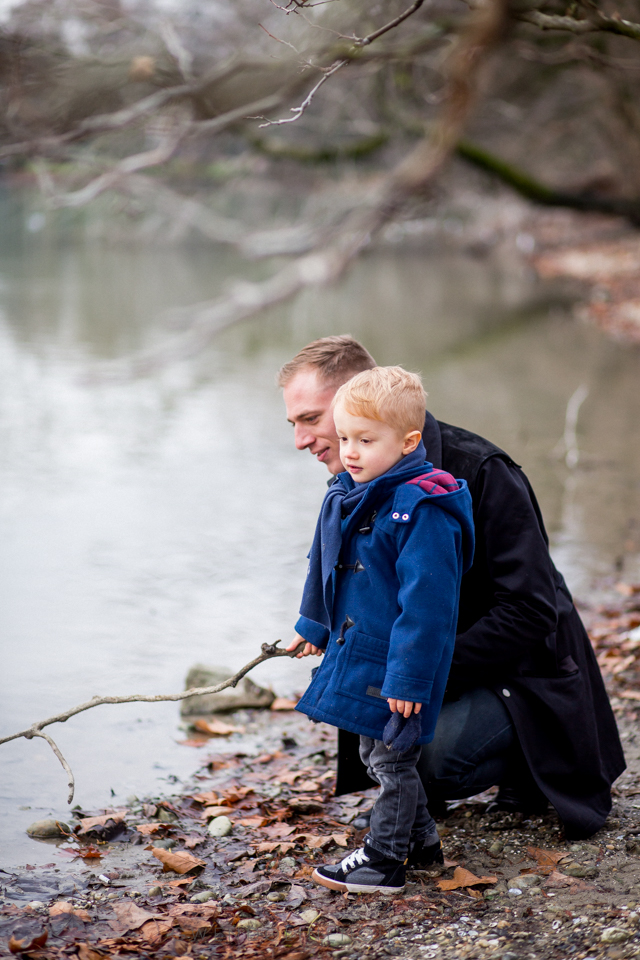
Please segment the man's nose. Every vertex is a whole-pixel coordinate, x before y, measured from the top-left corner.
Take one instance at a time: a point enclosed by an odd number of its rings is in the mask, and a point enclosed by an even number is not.
[[[315,441],[315,436],[305,424],[296,424],[294,428],[294,437],[295,445],[298,450],[303,450],[310,446]]]

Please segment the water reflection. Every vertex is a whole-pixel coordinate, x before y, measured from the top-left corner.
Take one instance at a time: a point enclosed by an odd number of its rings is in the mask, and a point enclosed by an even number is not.
[[[313,337],[346,330],[363,339],[381,364],[399,362],[423,372],[435,415],[476,430],[503,446],[526,468],[539,494],[561,564],[576,587],[584,590],[593,575],[635,562],[640,551],[638,354],[573,323],[561,310],[550,311],[531,275],[518,265],[410,252],[378,254],[363,260],[338,290],[308,292],[295,303],[225,333],[203,354],[134,383],[95,384],[82,378],[93,362],[157,343],[167,332],[156,319],[167,308],[214,297],[239,268],[229,254],[202,247],[169,249],[111,247],[95,242],[78,243],[72,232],[50,223],[37,235],[24,230],[25,211],[12,199],[0,238],[0,602],[4,668],[0,684],[4,733],[99,693],[174,691],[196,660],[238,667],[253,655],[260,642],[290,635],[305,571],[305,556],[327,474],[308,455],[295,452],[273,377],[277,367]],[[78,803],[90,805],[159,789],[165,776],[187,776],[198,761],[191,750],[177,745],[176,706],[169,705],[102,707],[70,722],[57,733],[78,777]],[[25,862],[33,853],[23,827],[38,816],[64,814],[64,775],[44,744],[21,742],[0,748],[4,821],[0,827],[5,862]],[[581,382],[590,388],[577,425],[582,461],[573,473],[552,453],[563,433],[567,400]],[[261,666],[255,678],[286,694],[306,685],[307,666],[279,661]]]

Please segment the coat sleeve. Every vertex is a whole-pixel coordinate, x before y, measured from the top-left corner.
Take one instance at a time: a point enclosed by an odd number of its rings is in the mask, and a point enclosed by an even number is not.
[[[462,551],[462,534],[459,522],[446,511],[425,499],[416,508],[410,524],[398,531],[399,551],[396,568],[399,584],[398,598],[399,614],[392,627],[385,680],[381,692],[382,696],[428,704],[433,684],[444,656],[450,656],[457,617]]]
[[[544,648],[545,641],[556,629],[558,616],[553,568],[546,539],[539,523],[526,480],[519,469],[493,457],[484,464],[477,481],[478,485],[475,501],[476,550],[469,594],[463,579],[460,620],[464,624],[466,603],[474,607],[481,603],[487,612],[457,635],[450,679],[477,683],[487,677],[495,680],[515,671]]]
[[[322,649],[326,648],[329,637],[329,630],[324,626],[304,616],[300,616],[294,630],[308,642],[317,647]]]

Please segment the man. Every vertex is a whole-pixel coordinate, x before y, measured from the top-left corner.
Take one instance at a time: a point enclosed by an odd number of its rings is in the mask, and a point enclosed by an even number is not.
[[[499,784],[498,807],[528,813],[542,812],[550,801],[560,816],[568,839],[587,838],[602,826],[611,808],[610,786],[626,766],[614,718],[591,645],[563,579],[550,560],[548,540],[536,498],[522,469],[501,449],[469,431],[440,422],[427,412],[423,434],[428,460],[457,478],[466,479],[472,496],[477,548],[472,566],[463,579],[455,647],[447,691],[433,741],[423,748],[419,769],[432,811],[448,799],[462,799]],[[324,338],[306,346],[277,375],[298,450],[308,449],[334,476],[343,469],[330,405],[337,388],[354,374],[376,365],[364,347],[349,336]],[[337,794],[370,786],[350,735],[340,732]]]

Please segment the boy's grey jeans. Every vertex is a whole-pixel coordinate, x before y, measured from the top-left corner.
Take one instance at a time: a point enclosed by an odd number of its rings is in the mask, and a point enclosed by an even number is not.
[[[366,840],[373,848],[386,857],[403,861],[407,858],[411,844],[420,840],[437,839],[436,825],[428,810],[426,795],[415,767],[423,747],[415,745],[403,754],[388,748],[382,742],[361,735],[360,740],[360,755],[370,777],[380,785],[381,790],[372,810],[370,828]]]

